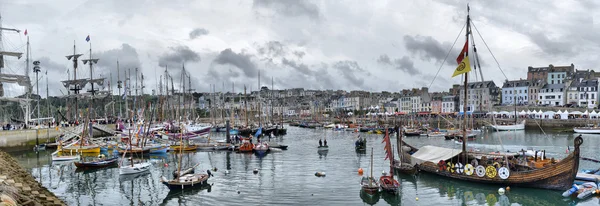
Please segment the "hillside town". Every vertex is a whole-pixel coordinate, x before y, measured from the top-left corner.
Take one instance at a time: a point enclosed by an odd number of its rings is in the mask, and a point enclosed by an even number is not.
[[[277,115],[307,115],[317,111],[326,113],[330,112],[343,111],[360,114],[373,113],[396,114],[449,114],[463,112],[464,89],[462,85],[454,84],[448,91],[440,92],[431,92],[427,87],[378,92],[333,90],[314,90],[299,88],[274,90],[264,86],[259,91],[252,91],[248,96],[248,109],[257,109],[256,99],[260,96],[263,101],[262,112]],[[551,64],[544,67],[527,67],[527,79],[510,80],[497,84],[493,81],[469,82],[467,92],[468,98],[467,113],[487,112],[492,111],[494,106],[505,106],[512,105],[527,106],[585,108],[596,108],[599,100],[598,89],[598,80],[600,74],[592,70],[577,70],[573,64],[565,66],[555,66]],[[199,98],[198,105],[200,109],[209,109],[210,106],[240,109],[244,107],[244,93],[217,92],[215,93],[205,93]],[[209,102],[215,102],[214,106]]]

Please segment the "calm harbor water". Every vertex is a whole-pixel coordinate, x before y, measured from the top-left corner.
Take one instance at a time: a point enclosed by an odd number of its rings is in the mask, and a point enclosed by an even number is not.
[[[581,201],[561,196],[562,191],[557,191],[523,188],[513,188],[506,194],[501,196],[497,194],[498,186],[471,183],[449,179],[427,174],[416,176],[399,176],[402,190],[398,196],[382,195],[373,199],[368,199],[361,195],[359,182],[361,178],[357,173],[357,168],[364,168],[367,176],[370,162],[370,154],[356,154],[353,143],[358,133],[288,127],[288,135],[270,140],[289,145],[288,150],[259,157],[253,154],[243,154],[224,151],[185,153],[182,160],[184,166],[200,163],[196,171],[204,171],[214,167],[218,169],[209,180],[212,186],[192,191],[172,192],[159,182],[160,176],[170,177],[171,172],[175,170],[178,155],[172,154],[144,157],[153,163],[153,167],[149,173],[136,176],[120,177],[118,168],[110,168],[94,171],[76,171],[76,167],[71,163],[52,163],[50,155],[51,151],[38,153],[28,152],[11,154],[46,187],[71,205],[285,205],[468,205],[600,205],[600,199],[596,197]],[[539,131],[507,132],[487,133],[469,144],[469,148],[493,151],[515,151],[529,147],[540,150],[545,149],[549,157],[564,158],[569,145],[573,148],[573,134],[543,134]],[[374,176],[379,177],[382,171],[389,171],[389,163],[384,158],[382,139],[383,135],[360,133],[368,139],[368,148],[374,148]],[[405,140],[414,146],[434,145],[460,149],[460,145],[439,137],[410,137]],[[600,160],[600,136],[584,135],[584,143],[582,147],[582,156]],[[318,140],[323,137],[327,138],[330,149],[326,154],[319,154],[317,150]],[[600,164],[585,161],[581,161],[580,169],[597,169]],[[317,177],[313,174],[318,171],[326,172],[327,177]],[[220,134],[213,134],[213,139],[225,138]],[[259,174],[252,174],[255,168],[259,170]]]

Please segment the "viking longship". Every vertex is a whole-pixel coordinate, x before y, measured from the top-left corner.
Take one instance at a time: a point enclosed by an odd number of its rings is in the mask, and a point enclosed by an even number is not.
[[[549,159],[543,155],[527,156],[523,153],[482,153],[468,152],[466,148],[467,132],[466,127],[468,118],[464,118],[462,142],[462,150],[430,146],[424,146],[411,155],[411,165],[417,165],[420,171],[460,180],[490,184],[499,184],[503,186],[529,187],[559,190],[565,190],[571,187],[578,171],[580,154],[580,147],[584,140],[579,136],[574,139],[574,150],[565,158],[559,161],[553,158]],[[464,76],[464,98],[463,109],[467,112],[468,94],[468,73],[471,69],[468,53],[469,44],[469,35],[473,38],[471,31],[471,23],[469,15],[467,15],[466,30],[466,42],[457,60],[458,66],[453,75],[454,76],[460,75]],[[478,60],[475,45],[473,45],[475,68]]]

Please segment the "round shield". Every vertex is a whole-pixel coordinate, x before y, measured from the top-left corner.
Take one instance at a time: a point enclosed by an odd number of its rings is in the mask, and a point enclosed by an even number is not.
[[[497,174],[496,168],[493,166],[488,166],[486,169],[486,176],[489,178],[494,178]]]
[[[510,175],[510,171],[506,167],[502,167],[498,169],[498,174],[501,179],[507,179]]]
[[[456,171],[457,174],[462,174],[464,171],[464,167],[462,163],[458,163],[455,165]]]
[[[474,173],[474,169],[473,165],[469,164],[466,164],[465,167],[465,171],[463,172],[467,175],[472,175]]]
[[[475,169],[476,175],[479,177],[484,177],[486,172],[486,170],[482,165],[478,165]]]

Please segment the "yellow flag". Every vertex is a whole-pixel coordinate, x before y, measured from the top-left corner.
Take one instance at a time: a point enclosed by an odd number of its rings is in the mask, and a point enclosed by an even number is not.
[[[468,56],[466,56],[458,66],[452,76],[453,77],[454,77],[458,75],[466,73],[470,71],[471,71],[470,62]]]

